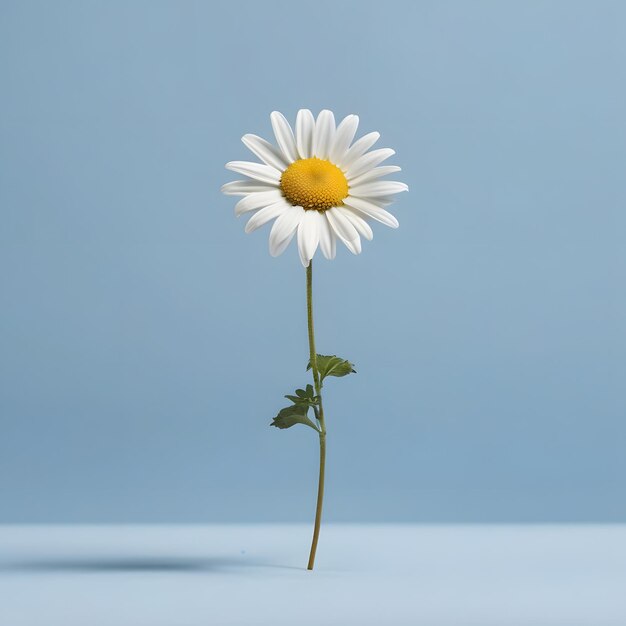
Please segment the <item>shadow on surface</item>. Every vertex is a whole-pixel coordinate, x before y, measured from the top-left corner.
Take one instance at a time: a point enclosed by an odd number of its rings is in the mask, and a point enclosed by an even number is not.
[[[241,558],[193,558],[139,557],[117,557],[65,558],[59,557],[46,559],[26,560],[0,564],[0,571],[11,572],[51,573],[70,572],[78,573],[103,572],[224,572],[255,568],[273,568],[298,570],[302,568],[285,565],[281,565]]]

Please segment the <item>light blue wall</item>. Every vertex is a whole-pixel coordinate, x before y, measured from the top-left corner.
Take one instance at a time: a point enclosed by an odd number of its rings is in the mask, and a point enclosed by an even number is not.
[[[327,383],[329,450],[327,520],[445,520],[449,521],[626,520],[626,183],[626,4],[622,2],[2,2],[0,8],[0,521],[311,520],[318,458],[314,433],[303,428],[283,432],[267,427],[284,394],[307,381],[304,274],[293,247],[279,260],[268,257],[266,231],[247,236],[218,187],[233,177],[222,168],[227,160],[248,158],[239,137],[247,131],[269,136],[269,112],[279,108],[291,119],[300,106],[361,115],[361,131],[380,130],[411,189],[393,208],[402,225],[397,232],[379,227],[359,258],[341,249],[335,262],[316,262],[318,350],[351,358],[359,375]]]

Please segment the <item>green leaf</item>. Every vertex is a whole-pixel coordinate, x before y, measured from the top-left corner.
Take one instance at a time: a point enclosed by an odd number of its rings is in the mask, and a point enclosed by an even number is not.
[[[352,373],[357,373],[354,369],[354,365],[348,361],[334,355],[329,356],[317,354],[316,357],[316,364],[321,380],[328,376],[342,377]],[[311,370],[311,362],[309,361],[307,368],[307,370]]]
[[[317,405],[319,401],[318,397],[315,395],[314,390],[312,385],[308,384],[305,389],[296,389],[295,394],[297,395],[285,395],[285,397],[295,404],[302,405],[307,407]]]
[[[281,409],[270,425],[282,429],[289,428],[297,424],[303,424],[308,426],[319,432],[317,428],[311,420],[307,417],[308,406],[304,406],[295,404],[282,409]]]

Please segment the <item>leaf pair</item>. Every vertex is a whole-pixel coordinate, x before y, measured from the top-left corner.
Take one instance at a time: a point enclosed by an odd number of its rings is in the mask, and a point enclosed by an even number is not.
[[[320,432],[319,428],[308,416],[308,411],[312,406],[317,416],[318,408],[320,404],[320,397],[316,394],[312,385],[308,384],[305,389],[296,389],[295,394],[284,396],[294,404],[280,410],[271,423],[271,425],[281,429],[289,428],[297,424],[303,424],[313,428],[316,432]],[[317,354],[316,359],[316,366],[320,379],[320,383],[328,376],[342,377],[355,372],[353,364],[334,355],[328,356]],[[306,370],[312,369],[310,361]]]

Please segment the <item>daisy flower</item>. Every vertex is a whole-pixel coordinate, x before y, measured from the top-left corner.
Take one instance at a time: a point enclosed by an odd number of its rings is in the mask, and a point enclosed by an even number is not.
[[[325,379],[331,377],[340,378],[356,372],[353,363],[334,354],[319,354],[316,349],[313,316],[313,258],[319,246],[326,259],[335,258],[337,239],[355,254],[361,253],[361,237],[372,240],[371,221],[377,221],[393,228],[399,227],[396,218],[384,208],[392,202],[394,194],[409,190],[405,183],[380,179],[401,169],[397,166],[380,164],[395,153],[389,148],[370,150],[379,138],[379,133],[372,132],[353,142],[359,122],[357,115],[348,115],[336,126],[333,112],[322,110],[316,120],[308,109],[302,109],[297,113],[295,133],[283,115],[275,111],[270,115],[277,146],[255,135],[245,134],[241,140],[261,162],[231,161],[225,167],[248,178],[224,184],[222,190],[225,194],[243,196],[234,207],[236,215],[250,214],[244,231],[249,233],[273,220],[269,238],[270,255],[277,256],[283,252],[296,234],[300,259],[305,268],[309,358],[307,369],[311,371],[313,383],[284,396],[292,403],[278,411],[270,424],[281,430],[304,424],[319,435],[319,474],[314,528],[307,569],[313,570],[321,527],[324,492],[327,427],[322,391]]]
[[[316,120],[309,109],[301,109],[296,116],[295,134],[284,115],[276,111],[270,116],[277,146],[253,134],[245,134],[241,140],[261,162],[231,161],[225,167],[248,178],[224,184],[222,191],[229,195],[244,196],[235,206],[236,216],[250,214],[245,230],[248,234],[273,220],[269,238],[269,249],[272,257],[282,254],[296,234],[299,254],[302,264],[307,268],[318,247],[327,259],[335,258],[337,240],[341,241],[354,254],[361,253],[361,236],[371,241],[373,234],[370,222],[376,221],[393,228],[398,228],[398,220],[384,208],[391,203],[394,194],[408,190],[407,185],[401,182],[380,179],[401,169],[396,165],[379,165],[394,154],[394,150],[387,148],[370,150],[381,136],[376,132],[368,133],[353,143],[359,120],[356,115],[348,115],[336,126],[333,112],[322,110]]]

